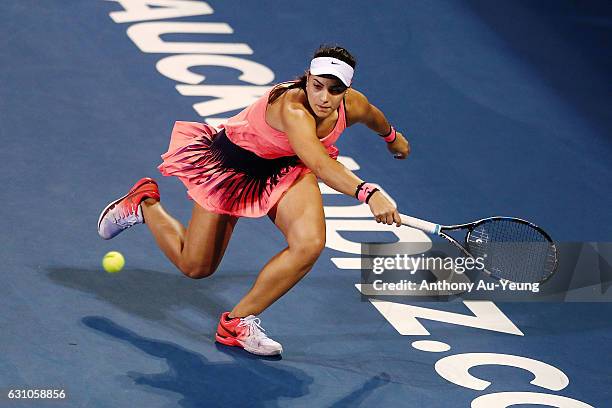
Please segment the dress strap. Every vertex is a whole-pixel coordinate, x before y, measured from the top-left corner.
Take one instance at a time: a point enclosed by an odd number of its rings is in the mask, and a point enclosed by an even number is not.
[[[345,102],[346,94],[343,97],[343,99],[340,106],[340,113],[342,113],[344,118],[344,128],[345,130],[348,126],[347,119],[347,115]]]

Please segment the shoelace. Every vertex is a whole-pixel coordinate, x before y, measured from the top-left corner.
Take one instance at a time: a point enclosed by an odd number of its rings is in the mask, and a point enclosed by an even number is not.
[[[249,331],[249,335],[252,335],[258,338],[263,339],[267,338],[267,336],[264,332],[266,331],[260,325],[261,319],[254,316],[248,316],[241,319],[237,326],[242,327],[247,327]]]

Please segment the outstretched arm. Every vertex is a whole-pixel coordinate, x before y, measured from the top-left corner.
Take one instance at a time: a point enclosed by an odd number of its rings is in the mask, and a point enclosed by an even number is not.
[[[319,178],[330,187],[349,196],[354,196],[358,186],[362,183],[361,179],[336,160],[330,158],[325,148],[316,135],[316,124],[314,118],[299,105],[290,103],[283,107],[281,113],[284,130],[294,151],[305,165]],[[371,210],[377,221],[389,224],[397,223],[398,227],[402,223],[398,212],[391,202],[379,192],[375,192],[368,201]]]
[[[376,106],[372,105],[362,93],[352,88],[347,93],[346,101],[347,105],[347,112],[349,125],[356,123],[362,123],[375,132],[384,137],[391,133],[391,126],[385,116]],[[400,132],[396,132],[396,138],[386,145],[395,158],[404,159],[410,154],[410,146],[408,142]]]

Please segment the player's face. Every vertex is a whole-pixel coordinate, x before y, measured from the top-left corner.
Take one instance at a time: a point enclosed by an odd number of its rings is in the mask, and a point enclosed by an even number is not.
[[[323,76],[308,75],[306,90],[308,101],[312,110],[317,117],[324,118],[330,115],[337,110],[347,90],[346,86],[339,80],[322,77]]]

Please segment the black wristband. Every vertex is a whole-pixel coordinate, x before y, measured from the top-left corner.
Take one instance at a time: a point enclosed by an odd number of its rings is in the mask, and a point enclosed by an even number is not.
[[[393,126],[391,124],[390,127],[389,131],[385,134],[379,134],[379,136],[384,138],[389,136],[393,130]]]
[[[373,189],[371,192],[370,192],[366,198],[365,202],[367,205],[370,199],[373,195],[375,192],[380,191],[378,188]]]
[[[355,198],[359,199],[358,198],[359,193],[362,188],[366,183],[367,182],[363,182],[357,186],[356,190],[354,196],[355,194]]]
[[[396,140],[397,136],[397,130],[391,125],[390,127],[390,131],[385,135],[378,135],[381,137],[388,143],[392,143]]]

